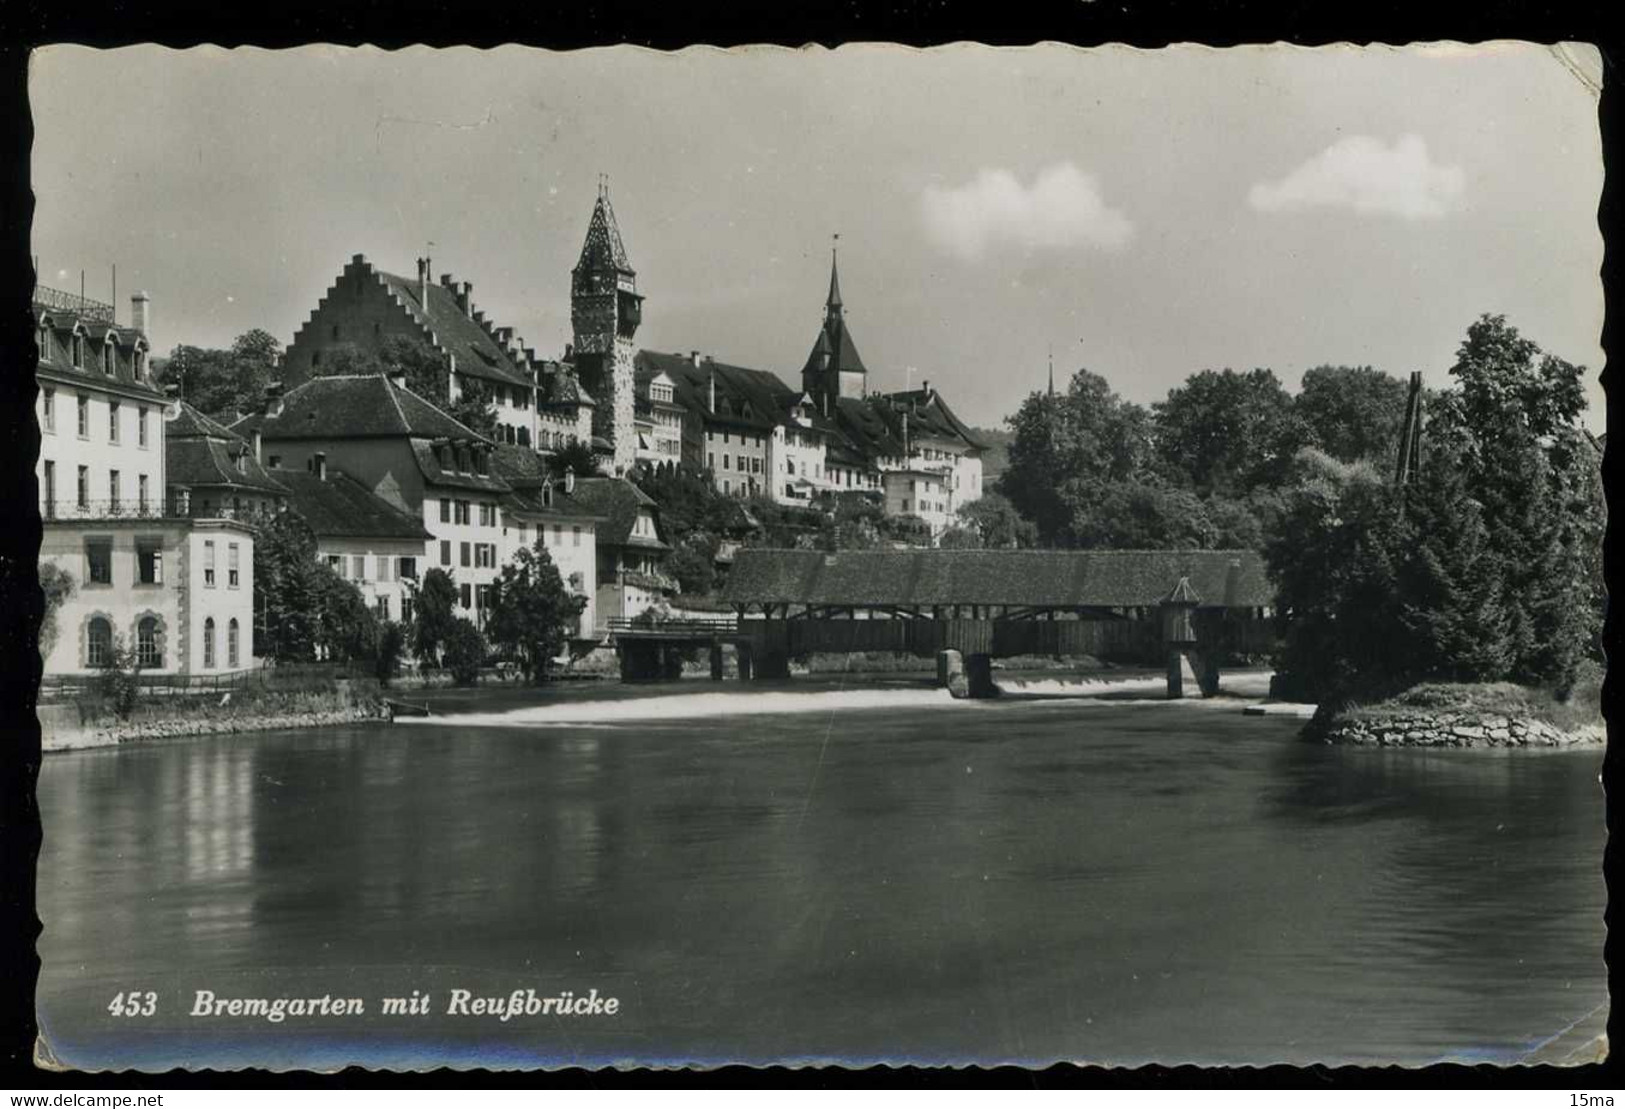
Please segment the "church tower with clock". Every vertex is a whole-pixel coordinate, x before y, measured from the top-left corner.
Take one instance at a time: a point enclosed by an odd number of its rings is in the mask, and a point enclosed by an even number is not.
[[[572,272],[571,301],[574,359],[577,376],[594,400],[593,433],[606,439],[613,448],[613,467],[618,474],[630,471],[636,456],[634,350],[633,339],[641,320],[643,298],[637,293],[635,274],[629,263],[608,194],[607,184],[601,184],[580,257]]]

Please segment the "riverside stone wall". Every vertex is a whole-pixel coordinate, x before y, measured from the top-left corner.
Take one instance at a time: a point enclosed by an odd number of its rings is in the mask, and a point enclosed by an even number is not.
[[[1333,744],[1397,747],[1524,747],[1547,748],[1604,743],[1605,733],[1601,726],[1590,726],[1569,732],[1535,719],[1478,716],[1464,713],[1431,713],[1418,711],[1366,716],[1356,715],[1313,721],[1305,731],[1309,737]]]
[[[125,721],[104,721],[78,726],[53,726],[42,717],[42,749],[47,752],[109,746],[148,739],[330,726],[387,718],[387,710],[382,706],[360,705],[344,709],[239,715],[227,713],[166,719],[141,719]]]

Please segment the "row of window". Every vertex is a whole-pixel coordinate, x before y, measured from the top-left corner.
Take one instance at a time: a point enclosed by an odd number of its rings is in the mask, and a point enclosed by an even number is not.
[[[137,621],[135,641],[137,665],[142,669],[163,669],[165,665],[164,638],[160,621],[155,616],[146,616]],[[85,664],[87,668],[102,668],[112,664],[114,636],[112,622],[105,617],[92,616],[86,626],[86,643]],[[202,669],[212,669],[217,667],[216,640],[216,623],[213,617],[204,619]],[[228,620],[226,628],[226,667],[237,668],[240,664],[240,627],[238,619],[234,617]]]
[[[112,568],[114,540],[104,537],[85,538],[84,547],[86,564],[84,580],[89,585],[111,586],[113,582]],[[163,584],[163,539],[155,537],[151,538],[138,537],[135,541],[136,561],[136,585],[155,586]],[[240,586],[240,551],[238,543],[228,543],[226,587],[234,590]],[[207,539],[204,543],[204,588],[216,587],[216,542]]]
[[[87,336],[75,330],[68,337],[66,343],[59,343],[53,334],[53,328],[48,320],[41,320],[38,325],[37,338],[41,360],[55,362],[59,353],[66,353],[70,364],[77,369],[84,369],[89,345]],[[116,375],[122,360],[110,333],[100,344],[99,361],[102,374],[111,377]],[[131,352],[128,364],[134,377],[140,380],[146,379],[149,367],[146,351],[137,346]]]
[[[455,500],[448,498],[439,498],[439,519],[441,523],[467,525],[471,523],[472,502],[465,500]],[[478,527],[499,527],[500,517],[497,505],[489,502],[479,502],[478,507]]]
[[[394,580],[417,580],[417,560],[415,556],[375,555],[374,565],[375,573],[372,579],[367,578],[368,559],[366,555],[320,554],[339,576],[356,582],[375,581],[381,583],[387,583]]]
[[[56,461],[47,459],[43,463],[42,514],[45,519],[56,519],[58,513]],[[108,473],[106,515],[118,516],[129,507],[123,500],[124,489],[121,470],[110,469]],[[83,514],[92,511],[93,490],[89,467],[81,464],[77,467],[76,486],[76,507]],[[149,511],[150,480],[147,474],[138,474],[134,508],[139,515],[146,515]]]
[[[736,434],[741,446],[753,446],[759,449],[764,445],[763,436],[759,434],[751,436],[741,432]],[[730,437],[732,433],[726,430],[721,433],[722,444],[727,445],[731,442]],[[707,431],[706,436],[708,442],[714,442],[717,436],[715,432]]]
[[[746,473],[759,474],[763,472],[762,460],[758,457],[747,458],[742,455],[737,458],[739,472]],[[731,464],[732,456],[727,453],[722,453],[722,470],[727,471],[734,468]],[[714,452],[707,452],[707,468],[715,469],[715,462],[716,456]]]
[[[472,543],[465,541],[459,544],[459,566],[493,570],[497,564],[497,546],[491,543]],[[452,541],[442,540],[440,544],[440,562],[442,566],[452,566]]]
[[[54,434],[56,430],[55,399],[56,390],[52,387],[42,387],[42,427],[47,434]],[[114,444],[122,443],[122,406],[118,400],[108,400],[108,442]],[[89,397],[80,394],[77,398],[77,434],[79,438],[88,440],[91,436],[91,421]],[[137,442],[142,449],[149,446],[149,409],[143,405],[136,405]]]

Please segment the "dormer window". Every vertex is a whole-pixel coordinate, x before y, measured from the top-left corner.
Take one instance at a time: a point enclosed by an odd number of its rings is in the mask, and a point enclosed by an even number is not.
[[[551,507],[553,499],[553,488],[551,482],[546,482],[542,488],[542,503],[544,507]]]
[[[51,355],[50,341],[51,337],[49,320],[41,319],[38,324],[37,342],[39,350],[39,359],[44,360],[49,360]]]
[[[237,471],[241,474],[246,474],[246,452],[241,452],[236,455],[235,462]]]
[[[72,335],[71,344],[71,357],[72,365],[76,368],[83,369],[83,336],[77,333]]]

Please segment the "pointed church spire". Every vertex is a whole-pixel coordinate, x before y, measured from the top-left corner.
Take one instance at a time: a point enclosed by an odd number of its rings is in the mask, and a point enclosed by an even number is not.
[[[827,314],[840,314],[843,308],[838,279],[838,259],[837,255],[839,234],[833,235],[832,256],[832,266],[830,284],[826,307]]]
[[[577,271],[604,270],[616,270],[629,275],[635,272],[630,265],[610,200],[606,176],[600,175],[599,190],[577,267]]]

